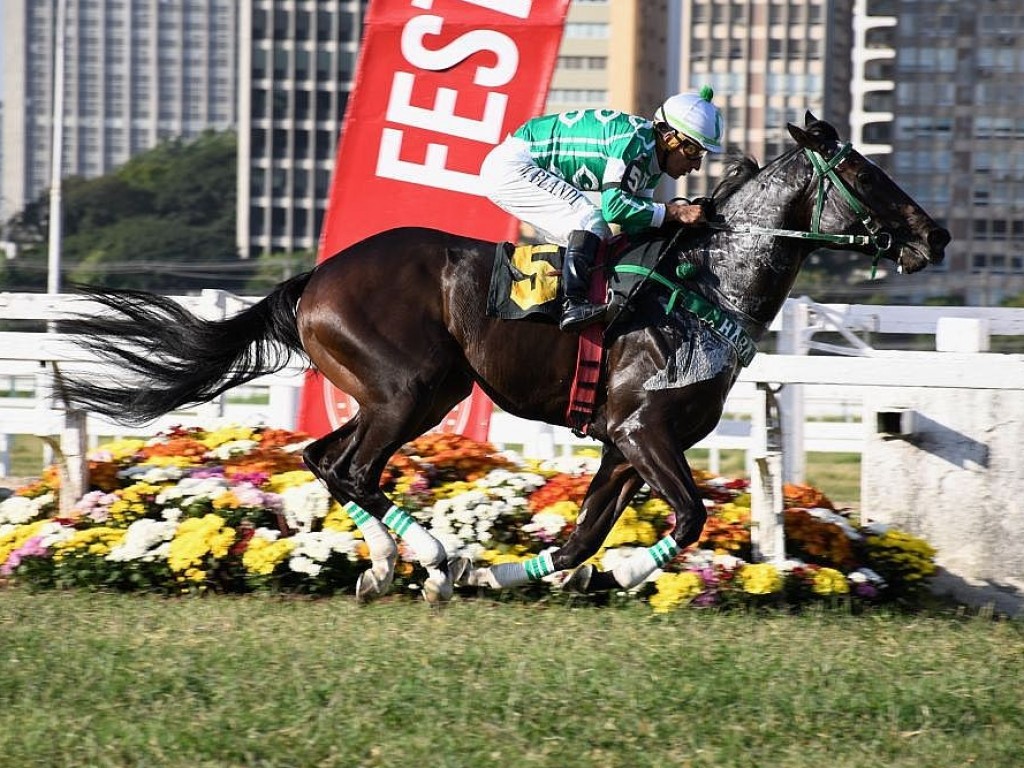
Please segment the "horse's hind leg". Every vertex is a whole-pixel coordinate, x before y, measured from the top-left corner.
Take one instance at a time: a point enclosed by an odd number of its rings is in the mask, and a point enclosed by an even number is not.
[[[397,544],[385,525],[378,519],[367,513],[353,501],[339,501],[363,536],[372,566],[358,577],[355,588],[357,601],[368,602],[387,594],[392,584],[398,556]],[[324,483],[335,499],[342,490],[334,488],[329,469],[335,465],[357,426],[358,416],[328,435],[309,444],[304,451],[304,461],[313,473]]]
[[[371,550],[372,568],[357,584],[357,593],[361,600],[373,599],[384,593],[391,583],[396,555],[392,550],[394,543],[385,525],[407,544],[427,571],[428,577],[424,585],[424,597],[433,604],[448,600],[452,593],[452,580],[448,573],[447,556],[442,544],[406,512],[395,505],[379,488],[380,478],[388,460],[401,445],[435,425],[454,404],[469,391],[469,383],[448,382],[451,386],[444,389],[450,396],[433,404],[426,414],[416,411],[417,398],[413,395],[389,400],[386,407],[364,405],[354,419],[339,430],[307,447],[305,457],[312,470],[327,486],[333,497],[341,503],[363,533]]]

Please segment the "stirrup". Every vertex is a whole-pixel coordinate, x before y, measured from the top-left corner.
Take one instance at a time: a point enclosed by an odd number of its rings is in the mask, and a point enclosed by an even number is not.
[[[558,327],[564,331],[576,331],[603,320],[607,309],[606,305],[598,305],[582,302],[572,304],[564,310]]]

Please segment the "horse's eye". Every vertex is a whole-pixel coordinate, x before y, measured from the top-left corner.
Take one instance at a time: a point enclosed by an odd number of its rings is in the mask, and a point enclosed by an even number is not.
[[[858,184],[863,186],[867,186],[871,184],[873,180],[873,174],[870,169],[863,169],[858,172],[856,176]]]

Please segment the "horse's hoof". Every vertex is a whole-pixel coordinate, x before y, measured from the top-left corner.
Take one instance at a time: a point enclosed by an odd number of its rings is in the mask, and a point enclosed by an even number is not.
[[[457,557],[449,559],[448,564],[449,575],[453,584],[460,587],[473,586],[471,582],[472,572],[472,561],[466,557]]]
[[[589,592],[589,586],[595,570],[593,565],[589,564],[584,564],[573,571],[561,584],[561,590],[565,592],[569,592],[581,594],[585,594]]]
[[[357,602],[361,604],[365,604],[384,596],[390,588],[392,581],[391,576],[381,577],[371,569],[361,573],[357,579],[355,589]]]
[[[451,579],[447,577],[431,577],[424,582],[422,591],[425,601],[432,607],[440,607],[448,603],[451,599],[453,595],[453,583]]]

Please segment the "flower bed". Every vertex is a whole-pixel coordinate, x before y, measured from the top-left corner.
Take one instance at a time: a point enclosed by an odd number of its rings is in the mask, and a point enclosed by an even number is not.
[[[147,440],[117,440],[89,453],[92,490],[76,503],[73,516],[58,518],[58,473],[52,466],[40,478],[0,504],[0,580],[37,587],[84,587],[168,593],[274,591],[325,595],[352,591],[357,575],[369,565],[365,545],[349,517],[301,463],[305,435],[270,428],[233,426],[219,429],[176,429]],[[786,486],[786,546],[793,558],[780,566],[750,562],[750,502],[746,481],[696,474],[709,517],[700,540],[632,594],[662,613],[682,607],[757,602],[805,603],[814,600],[915,601],[934,570],[934,550],[925,542],[899,530],[876,526],[860,527],[812,487]],[[449,553],[471,557],[479,566],[526,559],[562,544],[572,530],[597,459],[585,457],[540,462],[497,453],[492,446],[453,435],[430,434],[404,447],[389,464],[382,483],[388,494],[443,542]],[[670,508],[645,488],[628,507],[593,561],[603,569],[662,538],[670,523]],[[402,546],[396,581],[400,589],[415,590],[425,574]],[[522,594],[535,597],[553,592],[554,579]]]

